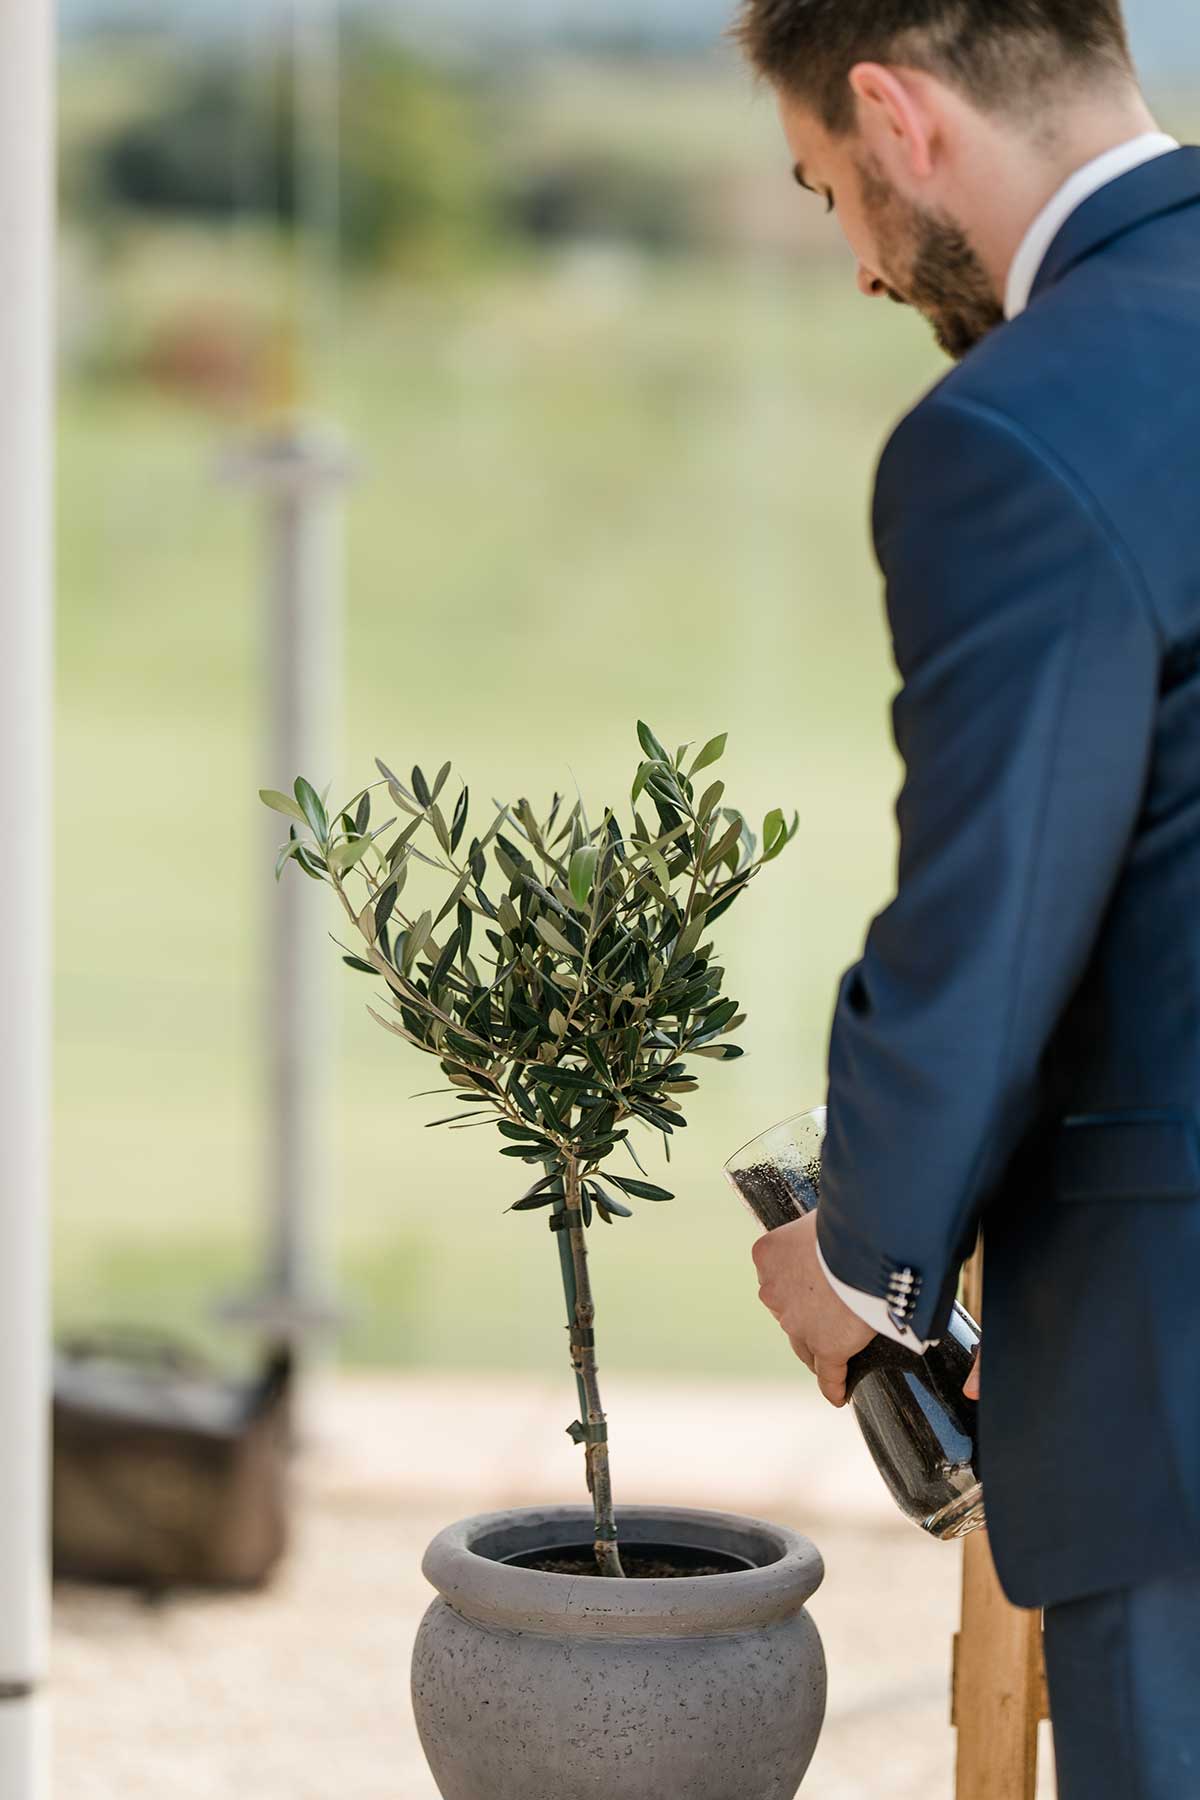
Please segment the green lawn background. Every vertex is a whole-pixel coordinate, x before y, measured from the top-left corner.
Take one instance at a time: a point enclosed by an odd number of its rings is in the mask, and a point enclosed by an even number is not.
[[[834,984],[891,888],[897,772],[887,722],[894,679],[867,526],[871,468],[890,425],[942,366],[919,320],[860,300],[841,258],[645,261],[606,250],[508,266],[433,286],[389,281],[346,293],[330,402],[364,463],[347,511],[345,746],[341,769],[306,771],[348,793],[371,776],[374,753],[403,766],[451,759],[482,801],[579,785],[593,807],[626,802],[642,716],[671,744],[728,729],[727,796],[759,818],[772,805],[800,809],[800,837],[722,924],[722,955],[749,1016],[737,1067],[708,1066],[671,1164],[678,1200],[596,1235],[602,1363],[629,1368],[742,1372],[788,1368],[788,1353],[756,1304],[748,1254],[753,1230],[720,1176],[722,1158],[761,1127],[819,1100]],[[211,416],[136,385],[66,378],[60,400],[56,986],[55,1291],[62,1328],[120,1319],[168,1325],[213,1341],[212,1304],[250,1279],[257,1253],[262,1182],[261,953],[274,891],[258,787],[264,779],[259,525],[251,503],[214,479],[226,433]],[[487,1135],[425,1131],[440,1103],[407,1096],[436,1084],[437,1070],[366,1017],[369,984],[341,969],[329,945],[337,1007],[330,1113],[337,1157],[324,1215],[350,1320],[339,1350],[349,1361],[544,1367],[563,1352],[554,1242],[538,1218],[503,1216],[521,1181]],[[173,249],[184,270],[229,249],[192,237]]]

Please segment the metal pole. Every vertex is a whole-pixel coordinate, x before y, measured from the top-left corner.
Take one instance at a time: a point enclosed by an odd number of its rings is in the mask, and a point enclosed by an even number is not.
[[[328,1107],[332,1012],[327,985],[336,954],[328,938],[328,919],[298,872],[289,869],[277,887],[271,884],[272,854],[285,834],[277,817],[264,811],[260,873],[269,898],[266,1001],[270,1123],[268,1135],[265,1266],[256,1293],[221,1308],[226,1319],[254,1325],[273,1340],[296,1342],[339,1322],[320,1227],[333,1174],[328,1145]],[[340,490],[352,472],[347,454],[333,436],[288,426],[246,452],[229,456],[223,466],[227,478],[262,492],[266,508],[269,571],[266,661],[270,701],[270,739],[259,785],[289,790],[298,773],[320,788],[334,777],[337,701],[340,690]]]
[[[43,1800],[49,1790],[43,1685],[48,1663],[48,1538],[49,1318],[47,1273],[51,990],[50,985],[51,842],[53,297],[54,9],[50,0],[0,5],[0,242],[6,247],[0,293],[0,642],[0,765],[9,867],[0,889],[0,1750],[0,1793],[4,1800]]]

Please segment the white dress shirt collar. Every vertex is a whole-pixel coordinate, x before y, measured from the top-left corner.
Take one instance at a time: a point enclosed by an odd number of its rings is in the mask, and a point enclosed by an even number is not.
[[[1074,173],[1055,194],[1031,224],[1015,256],[1008,275],[1005,296],[1005,317],[1011,320],[1026,309],[1041,265],[1061,228],[1082,203],[1111,182],[1147,162],[1181,147],[1175,139],[1161,132],[1149,132],[1139,136],[1096,157]]]

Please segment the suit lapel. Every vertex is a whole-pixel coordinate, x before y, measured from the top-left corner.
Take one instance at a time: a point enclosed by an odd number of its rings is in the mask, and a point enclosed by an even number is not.
[[[1094,194],[1071,215],[1053,241],[1032,287],[1033,298],[1057,281],[1073,267],[1126,232],[1155,217],[1200,202],[1200,147],[1184,147],[1137,167]]]

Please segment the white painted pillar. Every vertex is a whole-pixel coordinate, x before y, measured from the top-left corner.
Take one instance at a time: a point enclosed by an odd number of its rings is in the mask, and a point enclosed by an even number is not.
[[[305,876],[289,867],[278,886],[270,878],[275,855],[288,830],[277,815],[261,810],[261,853],[255,879],[267,902],[266,986],[269,1125],[267,1142],[264,1265],[254,1291],[220,1306],[223,1319],[256,1328],[267,1340],[298,1345],[332,1331],[340,1322],[328,1237],[333,1168],[329,1128],[333,1020],[329,986],[337,957],[329,940],[330,920]],[[336,435],[291,424],[223,460],[224,478],[263,494],[267,512],[268,606],[265,645],[270,694],[270,735],[258,784],[290,792],[296,776],[303,773],[319,791],[332,782],[331,807],[346,799],[337,770],[342,656],[341,491],[353,473],[353,463]]]
[[[48,1657],[48,1525],[49,1326],[47,1274],[50,1056],[52,591],[51,501],[53,358],[54,7],[51,0],[5,0],[0,6],[0,762],[0,799],[6,867],[0,886],[0,1793],[4,1800],[45,1800],[49,1790],[43,1693]]]

